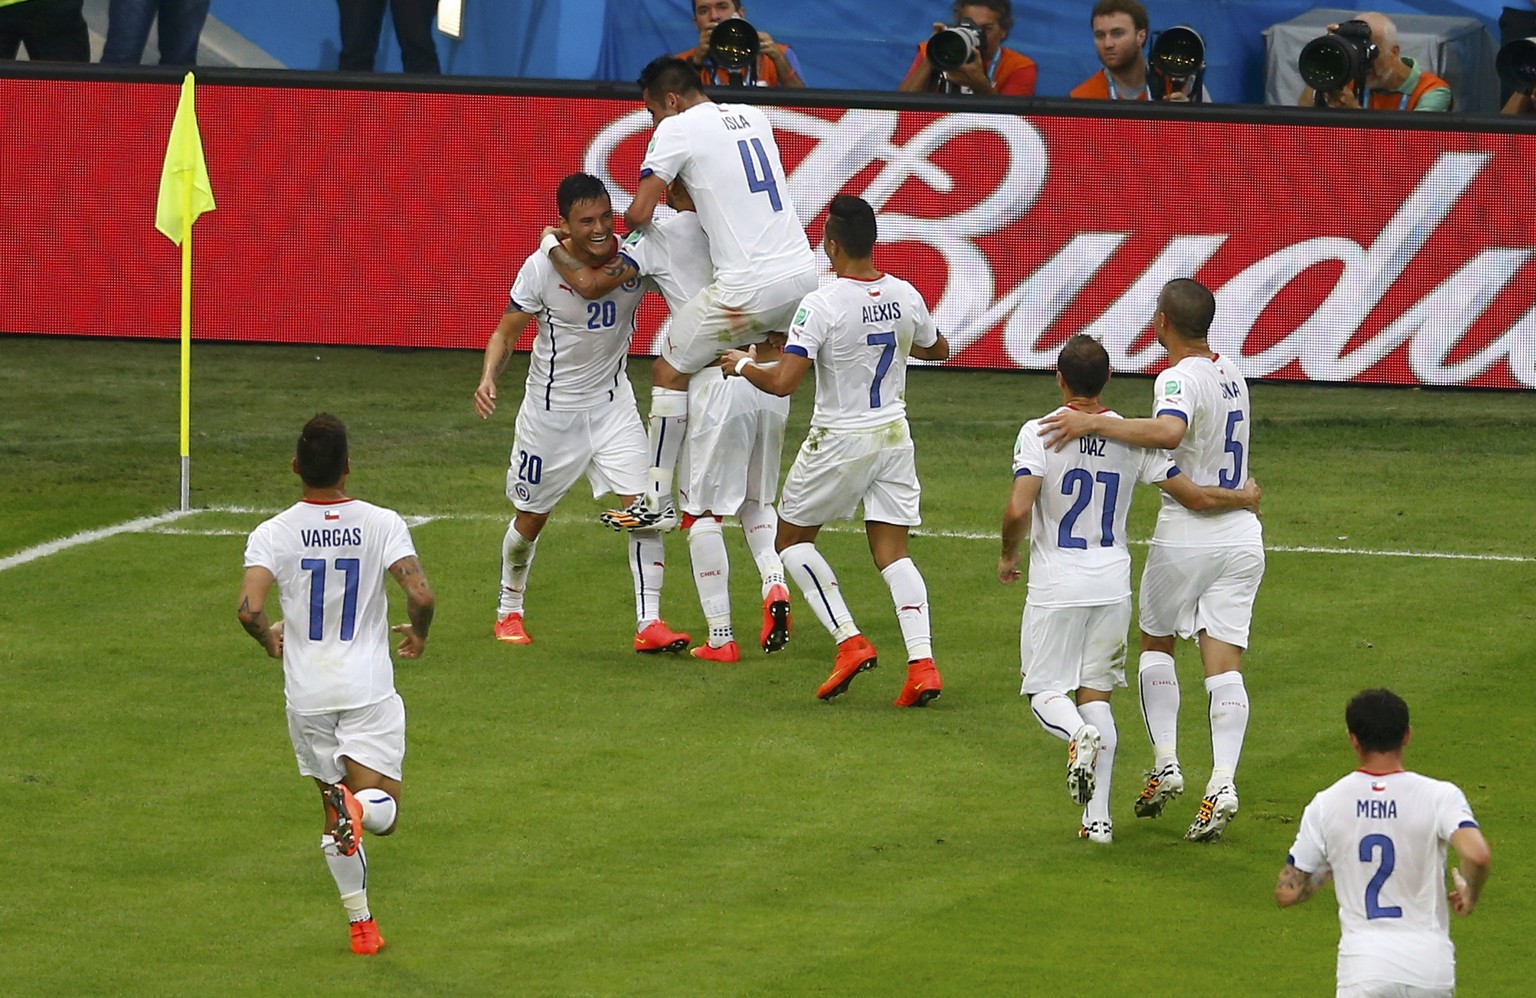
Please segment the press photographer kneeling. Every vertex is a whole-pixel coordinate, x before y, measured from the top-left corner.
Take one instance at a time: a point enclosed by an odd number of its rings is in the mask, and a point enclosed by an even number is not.
[[[1302,50],[1297,65],[1306,86],[1299,99],[1300,107],[1367,108],[1376,110],[1451,111],[1453,93],[1447,81],[1416,65],[1414,59],[1402,57],[1395,24],[1383,14],[1373,12],[1328,28],[1329,33],[1308,43]]]

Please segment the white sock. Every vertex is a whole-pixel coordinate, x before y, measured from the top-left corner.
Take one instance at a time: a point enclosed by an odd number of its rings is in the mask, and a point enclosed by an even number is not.
[[[1106,701],[1089,701],[1078,706],[1078,711],[1085,722],[1094,726],[1100,732],[1101,744],[1095,767],[1095,791],[1086,809],[1087,821],[1110,822],[1110,791],[1114,758],[1118,740],[1117,731],[1110,703]]]
[[[1086,721],[1069,695],[1060,691],[1044,691],[1030,696],[1030,704],[1032,712],[1043,728],[1050,734],[1069,743]]]
[[[799,543],[780,552],[785,570],[801,589],[805,600],[822,624],[838,643],[860,633],[843,598],[834,572],[812,543]]]
[[[908,662],[933,658],[928,599],[925,582],[919,571],[910,558],[903,558],[887,566],[881,573],[890,591],[897,617],[906,645]]]
[[[536,552],[537,539],[527,540],[516,530],[515,521],[510,521],[504,536],[502,551],[502,570],[498,612],[499,617],[512,613],[522,614],[524,606],[524,594],[533,559]]]
[[[721,522],[711,516],[704,516],[694,521],[687,531],[691,564],[702,610],[710,630],[710,645],[720,647],[734,639],[731,626],[728,555],[723,536]]]
[[[1177,725],[1180,702],[1180,692],[1172,654],[1156,651],[1145,651],[1140,654],[1138,673],[1143,717],[1154,752],[1155,764],[1159,768],[1177,759]]]
[[[648,426],[649,447],[653,465],[649,472],[648,495],[657,504],[656,508],[663,508],[672,497],[673,480],[679,454],[686,436],[688,405],[688,394],[685,390],[653,388]]]
[[[635,606],[637,625],[637,633],[651,622],[660,619],[660,595],[663,582],[665,563],[664,544],[659,530],[637,530],[629,534],[629,559],[635,593]]]
[[[351,856],[342,855],[332,834],[326,833],[321,838],[322,852],[348,914],[350,921],[366,920],[371,917],[368,905],[366,891],[367,870],[365,854],[362,844]]]
[[[1233,781],[1240,756],[1250,713],[1249,701],[1241,671],[1232,671],[1205,678],[1205,687],[1209,696],[1209,710],[1213,763],[1213,771],[1208,791]]]
[[[783,563],[775,547],[778,519],[776,511],[772,505],[747,500],[738,514],[748,547],[756,563],[762,581],[761,594],[765,599],[774,585],[787,587]]]
[[[386,834],[391,830],[395,822],[398,810],[396,800],[385,791],[379,788],[367,788],[357,792],[354,796],[362,806],[363,810],[362,824],[365,830],[376,835]]]

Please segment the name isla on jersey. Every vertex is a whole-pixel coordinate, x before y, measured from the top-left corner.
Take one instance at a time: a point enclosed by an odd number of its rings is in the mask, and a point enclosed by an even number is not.
[[[862,307],[862,320],[865,325],[882,325],[897,321],[901,318],[900,302],[895,301],[881,303],[867,304]]]
[[[362,535],[360,527],[351,527],[347,528],[311,529],[301,530],[301,541],[307,547],[325,547],[356,546],[362,544]]]
[[[728,130],[743,130],[750,129],[751,125],[747,118],[743,115],[726,115],[721,118],[724,125]]]

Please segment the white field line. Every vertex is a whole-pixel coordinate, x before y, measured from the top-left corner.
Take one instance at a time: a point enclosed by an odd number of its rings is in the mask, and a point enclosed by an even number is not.
[[[80,545],[132,532],[193,536],[244,536],[244,530],[213,528],[202,530],[165,525],[201,513],[222,513],[270,516],[281,510],[239,506],[215,506],[136,519],[104,528],[83,532],[30,548],[0,559],[0,572]],[[1534,563],[1536,557],[1500,554],[1478,554],[1398,550],[1376,550],[1346,547],[1273,545],[1266,547],[1266,552],[1375,557],[1408,558],[1513,563]],[[507,517],[494,514],[464,513],[460,514],[417,514],[404,516],[410,526],[418,526],[441,520],[506,522]],[[920,528],[913,529],[913,536],[972,541],[996,541],[996,534]],[[838,524],[823,528],[830,533],[862,533],[862,529],[853,525]],[[1149,541],[1136,539],[1131,544],[1145,546]]]

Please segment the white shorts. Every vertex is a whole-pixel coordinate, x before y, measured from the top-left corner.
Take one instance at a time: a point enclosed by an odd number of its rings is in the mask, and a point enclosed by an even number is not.
[[[375,704],[335,713],[311,714],[287,713],[289,732],[300,774],[331,783],[342,782],[346,776],[343,756],[394,780],[401,780],[405,753],[405,708],[399,695],[395,694]]]
[[[725,350],[760,341],[766,332],[788,330],[800,301],[818,287],[815,271],[808,270],[751,292],[725,291],[716,284],[710,284],[673,315],[661,344],[660,356],[679,373],[692,374],[707,366]]]
[[[1129,598],[1116,603],[1094,606],[1043,607],[1026,603],[1021,624],[1020,643],[1022,694],[1029,695],[1051,691],[1066,692],[1086,688],[1107,693],[1126,684],[1124,668],[1127,655],[1127,637],[1131,615]]]
[[[554,411],[542,409],[524,400],[515,422],[514,440],[506,482],[507,495],[518,511],[548,514],[584,473],[589,480],[595,498],[609,492],[632,496],[645,493],[650,460],[647,436],[636,408],[626,400],[588,410]]]
[[[802,445],[785,480],[779,507],[780,518],[798,526],[817,526],[836,520],[851,519],[862,501],[865,520],[912,526],[920,524],[920,489],[915,466],[915,453],[905,417],[871,430],[832,430],[812,428]]]
[[[1447,988],[1427,987],[1391,982],[1338,986],[1336,990],[1336,998],[1454,998],[1455,987]]]
[[[688,434],[678,474],[680,505],[684,512],[697,516],[708,512],[718,516],[737,515],[746,501],[772,505],[777,495],[789,401],[758,390],[743,378],[723,378],[717,370],[704,370],[690,380]]]
[[[1191,637],[1203,630],[1214,638],[1246,649],[1248,645],[1253,606],[1266,567],[1263,546],[1225,547],[1181,547],[1153,544],[1149,549],[1140,586],[1140,629],[1150,635]]]

